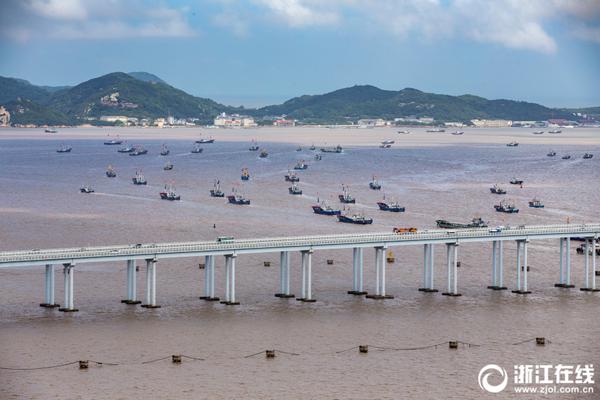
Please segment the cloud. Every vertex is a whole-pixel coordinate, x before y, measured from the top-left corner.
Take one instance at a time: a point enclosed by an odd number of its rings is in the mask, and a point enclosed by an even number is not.
[[[331,7],[338,5],[338,1],[332,0],[330,4],[326,1],[302,0],[253,0],[257,5],[266,7],[273,15],[275,19],[291,27],[300,27],[337,24],[339,17],[338,13],[333,11]]]
[[[600,43],[600,26],[593,27],[582,25],[574,28],[573,34],[577,37],[581,39],[588,40],[593,42]]]
[[[23,1],[7,0],[2,9],[4,16],[0,15],[0,35],[20,42],[24,42],[38,38],[81,39],[113,39],[143,37],[187,37],[197,35],[196,31],[190,27],[186,19],[186,9],[170,7],[155,1],[129,0],[27,0]]]

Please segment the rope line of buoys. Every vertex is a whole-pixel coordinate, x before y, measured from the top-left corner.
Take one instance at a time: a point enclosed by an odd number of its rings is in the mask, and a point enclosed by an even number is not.
[[[93,360],[81,360],[51,365],[36,367],[0,367],[0,370],[19,371],[31,371],[58,368],[72,365],[79,364],[79,369],[88,369],[89,362],[98,366],[146,365],[169,359],[175,364],[181,364],[183,359],[194,361],[205,361],[205,358],[198,357],[182,354],[171,355],[137,363],[112,363]],[[388,347],[365,344],[329,353],[318,354],[321,355],[341,354],[358,349],[358,353],[367,354],[370,348],[380,351],[412,351],[425,350],[433,348],[437,348],[443,345],[448,345],[448,348],[455,350],[461,345],[468,348],[475,347],[481,347],[485,345],[471,343],[455,340],[451,340],[428,345],[412,347]],[[291,352],[277,349],[270,349],[243,356],[244,359],[255,357],[264,353],[266,358],[275,358],[277,353],[293,356],[298,356],[302,353]],[[552,342],[543,337],[536,337],[512,343],[510,345],[519,345],[534,342],[539,346],[543,346]],[[307,355],[314,355],[316,354],[304,353]],[[235,357],[230,359],[236,359]]]

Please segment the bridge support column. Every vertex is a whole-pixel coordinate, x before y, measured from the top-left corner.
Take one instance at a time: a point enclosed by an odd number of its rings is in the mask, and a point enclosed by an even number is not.
[[[571,271],[570,242],[570,238],[561,238],[560,241],[560,278],[559,283],[555,284],[555,287],[564,288],[572,288],[575,286],[571,284]]]
[[[516,290],[511,291],[517,294],[527,294],[531,293],[528,289],[528,240],[517,240],[517,273],[516,282],[517,286]]]
[[[139,304],[142,302],[137,300],[137,290],[136,279],[137,281],[136,272],[136,264],[135,260],[127,260],[127,294],[126,299],[120,301],[125,304],[134,305]]]
[[[64,282],[64,307],[59,308],[59,311],[68,312],[75,312],[80,311],[74,307],[74,293],[73,295],[74,287],[74,264],[63,264]]]
[[[486,288],[496,290],[504,290],[508,289],[503,285],[503,241],[492,241],[492,280],[491,285]]]
[[[386,246],[379,246],[375,248],[375,255],[376,277],[375,294],[366,296],[367,298],[380,300],[385,299],[391,299],[395,297],[386,294],[386,265],[385,252],[387,248]]]
[[[423,286],[417,290],[421,291],[426,292],[429,286],[429,260],[430,254],[429,249],[431,245],[429,244],[424,244],[423,249]]]
[[[235,274],[235,263],[237,256],[236,254],[225,255],[226,277],[226,292],[225,301],[221,301],[222,304],[231,305],[237,305],[241,304],[236,300],[236,296],[235,289],[236,291]]]
[[[156,304],[156,269],[157,259],[146,259],[146,303],[141,306],[147,308],[160,308],[161,306]]]
[[[447,243],[447,263],[448,285],[447,292],[442,293],[442,295],[451,296],[462,296],[458,291],[458,275],[457,277],[458,269],[457,270],[458,264],[457,258],[458,256],[458,243]]]
[[[600,289],[596,289],[596,238],[594,237],[586,240],[585,245],[585,263],[584,270],[585,276],[584,283],[584,287],[580,288],[581,291],[585,291],[592,292],[600,291]],[[590,256],[591,258],[591,278],[590,275]]]
[[[429,263],[428,270],[429,268],[428,277],[428,285],[425,291],[426,292],[438,292],[438,290],[434,288],[434,270],[435,264],[434,249],[434,245],[430,243],[429,248]]]
[[[59,307],[60,305],[55,303],[55,274],[54,265],[48,263],[45,267],[45,302],[40,304],[41,307],[50,308]]]
[[[204,296],[199,297],[200,299],[208,301],[219,301],[220,299],[214,295],[215,291],[214,285],[215,263],[215,258],[213,254],[205,256],[204,281]]]
[[[313,249],[301,251],[302,275],[303,282],[302,283],[302,297],[296,300],[306,302],[314,302],[317,300],[312,297],[312,259]]]
[[[290,255],[288,251],[281,251],[280,254],[280,292],[275,294],[275,297],[284,298],[291,298],[296,297],[292,294],[290,294]]]
[[[357,295],[365,295],[368,293],[363,290],[363,248],[353,248],[353,286],[351,291],[348,291],[348,294]]]

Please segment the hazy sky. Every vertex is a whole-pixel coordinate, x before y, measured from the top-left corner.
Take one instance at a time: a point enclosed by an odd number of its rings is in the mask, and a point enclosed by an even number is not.
[[[507,98],[533,101],[552,106],[600,106],[600,0],[195,0],[2,0],[0,11],[0,75],[24,78],[36,84],[53,85],[72,85],[109,72],[147,71],[190,93],[230,104],[251,106],[276,103],[297,95],[321,93],[356,84],[372,84],[385,89],[417,88],[426,91],[449,94],[475,94],[490,98]]]

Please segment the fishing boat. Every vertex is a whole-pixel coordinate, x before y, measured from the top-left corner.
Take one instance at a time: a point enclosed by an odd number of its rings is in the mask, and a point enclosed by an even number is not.
[[[232,194],[227,196],[228,201],[230,204],[243,205],[250,205],[250,200],[246,198],[240,194],[233,190]]]
[[[120,153],[131,153],[135,150],[133,146],[126,144],[125,145],[125,146],[116,150]]]
[[[389,144],[381,143],[379,147],[382,148],[391,148],[392,144]]]
[[[203,152],[203,148],[202,148],[198,145],[196,144],[191,151],[192,154],[198,154]]]
[[[112,166],[113,165],[109,165],[107,168],[106,172],[105,172],[107,177],[112,178],[114,178],[118,175]]]
[[[288,188],[289,194],[294,195],[301,195],[302,193],[302,191],[298,186],[296,182],[293,182],[291,187]]]
[[[520,144],[518,142],[514,141],[511,142],[507,144],[506,145],[506,146],[511,147],[516,147]]]
[[[436,223],[439,228],[448,229],[452,229],[475,228],[483,228],[488,226],[486,222],[480,217],[477,217],[472,219],[471,223],[456,223],[450,222],[446,220],[436,220]]]
[[[295,170],[306,170],[308,168],[308,164],[306,164],[304,160],[302,160],[298,162],[294,167]]]
[[[318,161],[322,160],[322,156],[319,154],[315,154],[314,158],[317,162]]]
[[[211,197],[224,197],[225,195],[223,191],[221,190],[220,185],[220,181],[217,179],[216,178],[213,185],[213,189],[210,189],[210,193]]]
[[[372,224],[374,220],[363,215],[355,214],[343,214],[337,215],[337,217],[339,222],[356,224],[363,225]]]
[[[80,190],[81,193],[85,193],[87,194],[94,193],[94,189],[90,186],[86,186],[88,185],[81,187]]]
[[[259,146],[257,144],[255,140],[252,140],[251,144],[249,148],[249,151],[257,151],[259,150]]]
[[[337,196],[339,197],[340,202],[347,204],[352,204],[356,203],[356,202],[355,198],[351,196],[349,192],[347,187],[344,185],[342,185],[343,193]]]
[[[565,160],[571,159],[571,155],[565,155],[561,157],[564,161]]]
[[[246,181],[248,181],[250,177],[249,173],[248,168],[243,168],[241,174],[241,180]]]
[[[439,128],[432,128],[434,129],[430,129],[426,130],[426,132],[431,133],[441,133],[445,132],[445,129]]]
[[[593,154],[589,153],[586,153],[583,155],[583,159],[589,159],[593,158]]]
[[[301,152],[302,151],[302,147],[299,146],[296,150],[297,152]]]
[[[519,179],[514,177],[510,180],[510,184],[516,185],[520,185],[523,184],[524,181],[521,179]]]
[[[341,210],[333,208],[326,203],[325,202],[321,202],[321,203],[312,206],[313,211],[315,214],[332,216],[335,215],[339,215],[341,214]]]
[[[410,134],[410,131],[406,130],[401,130],[396,133],[400,134]]]
[[[260,158],[266,158],[268,157],[268,153],[267,151],[263,149],[263,151],[262,149],[259,155]]]
[[[464,131],[457,131],[459,130],[451,132],[452,135],[463,135],[464,133]]]
[[[214,143],[215,139],[211,137],[212,138],[202,138],[198,140],[195,141],[195,143],[200,144],[209,144]]]
[[[549,157],[554,157],[558,154],[554,151],[552,150],[548,152],[547,155]]]
[[[343,151],[343,149],[340,144],[335,147],[331,148],[321,148],[321,151],[325,153],[342,153]]]
[[[533,134],[536,135],[540,135],[544,133],[544,131],[534,131]]]
[[[300,179],[296,174],[295,172],[291,171],[288,170],[288,172],[285,176],[285,181],[290,182],[299,182],[300,180]]]
[[[314,142],[310,147],[309,149],[312,151],[316,150],[316,145],[315,147]]]
[[[586,250],[586,245],[585,243],[581,243],[576,249],[576,253],[579,254],[585,254]],[[590,245],[591,246],[587,246],[587,251],[589,255],[594,255],[594,251],[592,246]],[[600,248],[598,247],[596,247],[595,251],[595,255],[600,256]]]
[[[494,184],[490,189],[490,192],[494,194],[502,194],[502,195],[507,193],[505,189],[501,188],[498,184]]]
[[[165,185],[165,187],[163,191],[159,193],[161,198],[161,199],[166,200],[173,201],[180,200],[181,196],[176,193],[173,187],[169,185],[169,186]]]
[[[43,131],[46,133],[56,133],[59,132],[55,129],[51,128],[47,128]]]
[[[124,142],[117,137],[116,139],[112,139],[105,141],[104,140],[104,145],[119,145],[123,143]]]
[[[385,140],[380,143],[383,145],[391,145],[395,143],[395,141],[393,140]]]
[[[56,151],[58,153],[68,153],[72,151],[72,147],[70,146],[65,145],[61,145]]]
[[[173,165],[169,160],[165,165],[164,164],[163,170],[172,170],[174,166]]]
[[[132,178],[133,184],[138,185],[146,185],[147,183],[147,181],[141,171],[142,170],[136,170],[135,176]]]
[[[529,200],[529,207],[534,208],[544,208],[544,204],[538,199],[537,198],[533,198],[530,202]]]
[[[381,211],[398,212],[405,212],[405,207],[401,206],[398,202],[394,201],[390,202],[385,202],[385,200],[376,203]]]
[[[520,211],[519,210],[513,203],[502,200],[499,204],[495,205],[494,206],[494,207],[497,212],[510,213],[517,213]]]
[[[134,147],[133,151],[129,152],[129,155],[132,156],[138,156],[147,154],[148,152],[146,149],[140,146],[135,146],[137,147]]]
[[[554,129],[556,130],[552,130],[548,131],[548,133],[553,134],[558,134],[562,133],[562,130],[558,129]]]
[[[381,184],[377,181],[375,176],[373,176],[371,182],[370,180],[369,185],[370,189],[375,190],[381,190]]]
[[[170,151],[164,143],[161,147],[160,155],[162,156],[166,156],[170,154]]]

